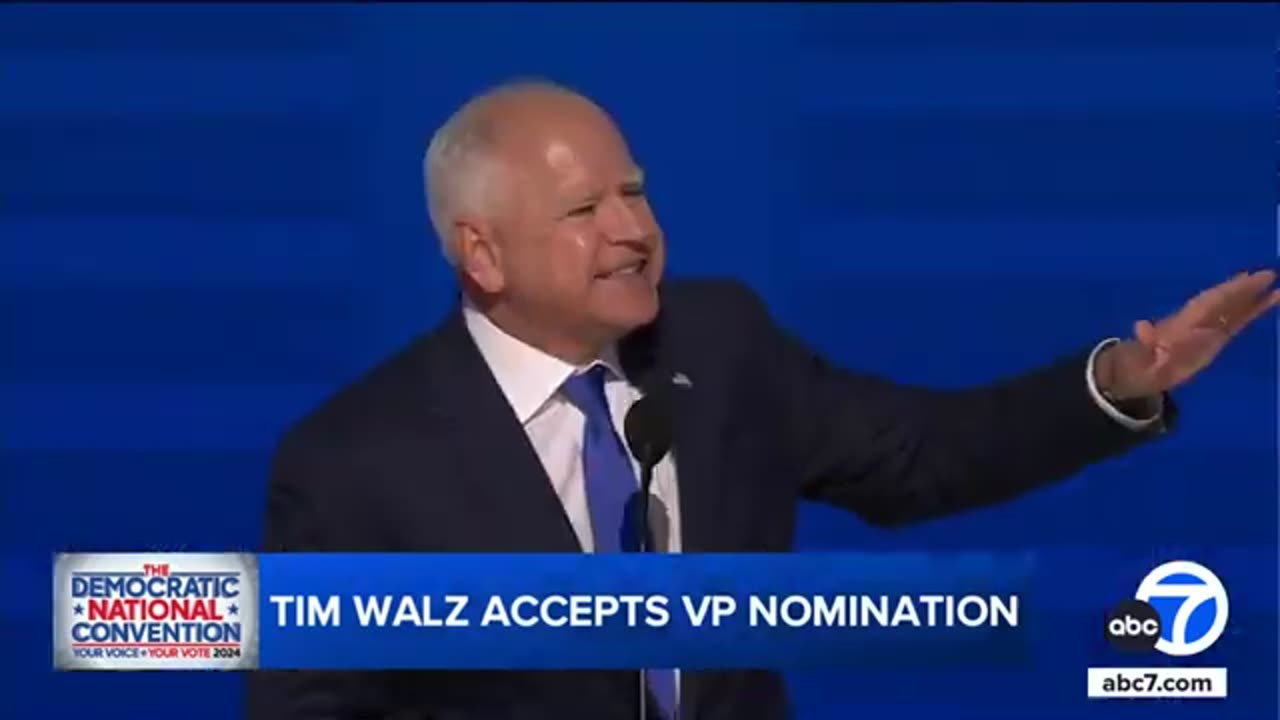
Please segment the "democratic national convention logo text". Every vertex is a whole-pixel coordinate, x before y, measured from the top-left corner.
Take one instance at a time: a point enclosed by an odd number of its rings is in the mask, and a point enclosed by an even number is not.
[[[235,670],[256,668],[258,659],[258,574],[256,558],[248,554],[61,554],[56,559],[54,577],[54,665],[61,670],[177,670],[208,669]]]

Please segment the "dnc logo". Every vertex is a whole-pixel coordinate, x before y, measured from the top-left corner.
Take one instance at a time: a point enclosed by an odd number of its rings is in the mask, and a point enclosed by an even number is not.
[[[1203,566],[1189,561],[1173,561],[1161,565],[1150,572],[1140,583],[1133,599],[1123,602],[1108,615],[1105,633],[1111,644],[1122,651],[1133,652],[1156,650],[1169,656],[1186,657],[1198,654],[1213,645],[1225,631],[1229,610],[1226,589],[1214,573]]]

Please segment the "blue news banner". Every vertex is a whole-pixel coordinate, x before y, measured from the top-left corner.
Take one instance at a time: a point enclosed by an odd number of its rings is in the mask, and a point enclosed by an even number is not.
[[[54,582],[55,666],[73,670],[300,669],[555,669],[559,667],[777,667],[783,669],[854,666],[1017,666],[1029,659],[1030,647],[1023,632],[1029,564],[991,556],[869,555],[790,553],[783,555],[391,555],[344,553],[253,555],[242,553],[70,553],[57,557]]]
[[[1022,609],[1019,588],[1006,584],[1018,574],[991,569],[966,575],[964,565],[903,558],[848,555],[433,555],[261,556],[262,667],[510,668],[755,667],[826,667],[871,664],[883,667],[889,655],[906,664],[984,659],[1011,662],[1027,659],[1017,618]],[[315,624],[315,604],[337,606],[333,625]],[[368,607],[369,597],[379,602],[376,616]],[[392,622],[402,610],[405,623]]]
[[[1025,559],[981,555],[843,554],[698,555],[584,554],[176,554],[62,555],[55,566],[55,662],[65,669],[343,669],[737,667],[792,669],[864,666],[918,668],[951,664],[1014,667],[1029,661],[1032,649],[1026,635],[1030,565]]]

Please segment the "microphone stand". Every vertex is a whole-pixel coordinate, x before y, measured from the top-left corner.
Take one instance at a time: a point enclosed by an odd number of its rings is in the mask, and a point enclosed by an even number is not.
[[[641,553],[653,552],[651,533],[649,522],[650,493],[655,462],[643,461],[640,466],[640,489],[636,505],[636,511],[639,517],[635,525],[638,534],[637,543],[637,551]],[[648,698],[647,675],[647,669],[643,667],[639,669],[639,720],[648,720],[647,703]]]
[[[633,511],[639,514],[631,531],[639,536],[634,538],[637,552],[646,553],[653,552],[654,539],[649,516],[654,469],[669,452],[673,440],[669,399],[664,390],[648,394],[636,401],[628,411],[623,424],[627,448],[639,465],[640,475],[639,493],[632,505]],[[642,667],[639,671],[639,720],[648,720],[648,684],[647,669]]]

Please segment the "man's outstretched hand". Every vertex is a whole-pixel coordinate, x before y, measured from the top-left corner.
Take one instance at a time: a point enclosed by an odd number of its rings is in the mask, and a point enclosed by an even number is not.
[[[1221,284],[1201,292],[1175,313],[1155,323],[1145,320],[1135,323],[1135,339],[1109,346],[1097,356],[1095,367],[1095,380],[1099,388],[1117,400],[1124,400],[1153,397],[1183,384],[1209,364],[1232,338],[1252,322],[1280,303],[1280,290],[1271,289],[1277,277],[1273,270],[1250,273],[1242,273]]]

